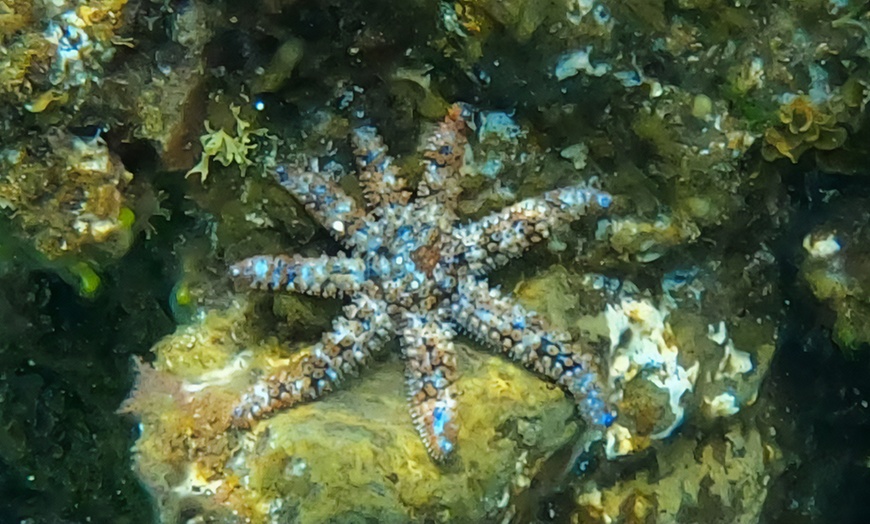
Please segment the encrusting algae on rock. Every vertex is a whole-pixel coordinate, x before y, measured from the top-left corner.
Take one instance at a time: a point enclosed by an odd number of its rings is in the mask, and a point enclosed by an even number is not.
[[[132,239],[130,233],[131,221],[124,216],[131,211],[127,207],[127,192],[133,177],[116,156],[109,152],[106,144],[99,136],[84,138],[58,131],[46,137],[44,145],[46,152],[36,156],[25,148],[1,150],[0,165],[5,170],[0,180],[0,207],[14,211],[16,222],[38,252],[48,260],[56,260],[66,257],[76,260],[96,253],[114,259],[127,251]]]
[[[757,523],[770,490],[770,478],[783,472],[787,463],[772,436],[757,428],[731,422],[726,427],[723,438],[700,441],[683,439],[662,450],[656,458],[656,471],[643,471],[632,478],[622,479],[612,486],[602,487],[589,484],[576,497],[577,509],[569,521],[576,524],[624,522],[685,522],[683,515],[692,514],[690,522],[710,522],[714,514],[723,521],[738,524]],[[703,508],[716,508],[708,512]]]
[[[137,414],[143,432],[135,448],[139,472],[153,493],[165,520],[172,520],[187,508],[204,517],[227,522],[315,522],[372,519],[387,523],[423,520],[450,521],[455,517],[483,522],[501,513],[517,484],[534,475],[546,455],[565,444],[578,430],[570,404],[561,392],[501,359],[459,347],[458,356],[464,372],[456,384],[462,393],[459,461],[445,469],[432,462],[407,419],[406,397],[402,387],[402,366],[395,358],[379,364],[363,379],[319,402],[283,411],[246,433],[230,429],[232,409],[250,368],[276,366],[288,359],[282,346],[251,329],[250,315],[256,314],[249,304],[236,303],[170,335],[155,346],[155,365],[141,364],[138,386],[121,411]],[[304,347],[289,360],[301,359],[312,350]]]
[[[846,353],[867,349],[870,344],[870,328],[865,320],[870,312],[870,282],[868,278],[868,248],[866,228],[861,219],[855,219],[863,211],[866,200],[856,202],[856,213],[844,213],[843,217],[817,227],[805,236],[802,243],[804,257],[800,267],[800,274],[815,298],[826,305],[836,315],[832,327],[832,339]]]

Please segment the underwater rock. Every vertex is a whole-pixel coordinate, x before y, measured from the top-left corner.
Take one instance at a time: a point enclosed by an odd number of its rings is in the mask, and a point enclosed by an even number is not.
[[[504,512],[512,497],[524,490],[545,459],[574,436],[579,427],[571,405],[562,392],[499,357],[465,349],[458,352],[463,373],[456,384],[462,396],[457,415],[461,420],[459,455],[445,467],[432,462],[408,418],[401,363],[392,358],[374,367],[364,378],[322,400],[282,412],[244,432],[230,428],[230,414],[251,366],[288,359],[273,340],[263,340],[246,316],[254,314],[247,304],[238,304],[221,312],[213,311],[194,324],[179,329],[156,344],[154,368],[142,363],[137,388],[122,410],[140,417],[142,433],[134,452],[139,473],[154,495],[164,522],[176,521],[182,513],[229,522],[356,522],[367,519],[382,522],[478,522],[494,520]],[[304,348],[288,358],[295,359],[306,352]]]
[[[561,390],[550,387],[498,358],[463,351],[455,358],[452,328],[444,338],[430,337],[431,320],[414,324],[416,310],[455,303],[456,313],[438,309],[438,326],[454,321],[471,336],[566,389],[596,433],[614,420],[596,385],[595,356],[567,344],[567,334],[548,330],[543,322],[470,275],[459,274],[466,287],[437,288],[428,281],[441,273],[415,272],[414,263],[434,265],[454,251],[447,245],[435,247],[406,234],[428,226],[430,217],[443,215],[442,232],[461,227],[453,211],[465,147],[463,109],[457,105],[424,143],[429,169],[418,187],[418,200],[411,205],[402,179],[373,127],[361,128],[353,135],[363,196],[380,211],[371,221],[358,214],[356,201],[322,173],[279,168],[276,178],[336,237],[347,242],[349,254],[318,258],[255,256],[233,265],[230,272],[237,284],[330,297],[357,291],[320,344],[290,354],[256,328],[258,315],[243,304],[213,311],[154,346],[154,368],[142,364],[138,386],[124,410],[140,416],[143,432],[137,448],[141,473],[156,493],[164,515],[176,516],[177,508],[199,503],[205,516],[231,512],[256,521],[347,521],[363,518],[386,520],[482,521],[497,517],[524,488],[546,458],[579,431]],[[457,267],[480,272],[506,263],[556,228],[610,203],[608,194],[576,184],[521,202],[480,222],[469,222],[471,232],[459,237],[468,252]],[[390,359],[377,365],[370,357],[397,333],[405,344],[406,378]],[[504,114],[490,114],[487,131],[516,138],[520,129]],[[339,358],[375,368],[361,383],[353,383],[357,368],[340,367]],[[402,250],[388,258],[376,248],[396,233]],[[370,347],[342,350],[355,337],[377,334]],[[270,263],[288,270],[286,283],[266,277]],[[444,403],[419,403],[449,385]],[[402,384],[412,385],[410,417]],[[417,351],[416,335],[432,347],[431,352]],[[418,369],[435,377],[415,386]],[[329,382],[320,379],[321,362],[329,362],[326,372]],[[469,366],[454,383],[456,364]],[[272,311],[295,314],[284,304]],[[354,270],[358,264],[369,264],[368,272]],[[305,404],[328,392],[328,399]],[[355,229],[365,219],[370,230]],[[407,204],[406,214],[392,213]],[[200,502],[188,500],[203,492]]]
[[[818,227],[805,236],[802,245],[806,255],[800,267],[800,273],[815,297],[829,307],[836,316],[833,325],[833,340],[845,351],[852,351],[870,345],[870,327],[866,321],[870,312],[870,271],[868,267],[867,236],[863,217],[853,222],[855,216],[863,212],[867,200],[859,199],[847,205],[857,211],[855,215],[844,210],[841,218]]]
[[[705,425],[714,420],[736,414],[744,407],[754,403],[773,354],[775,326],[769,317],[751,324],[728,319],[736,333],[729,333],[722,317],[697,313],[701,305],[722,296],[721,285],[714,280],[709,269],[677,272],[664,276],[656,301],[651,292],[640,292],[633,283],[593,274],[577,275],[556,267],[524,283],[517,292],[525,305],[552,318],[555,326],[564,329],[594,345],[597,339],[608,346],[607,366],[611,388],[622,393],[618,406],[620,417],[607,434],[606,453],[610,459],[637,452],[672,436],[690,414],[692,425]]]
[[[51,261],[63,258],[81,260],[87,252],[111,259],[119,257],[125,253],[131,242],[130,228],[133,218],[127,203],[127,189],[133,177],[100,137],[80,137],[56,130],[48,136],[42,150],[37,154],[22,145],[0,151],[0,165],[4,169],[0,179],[0,206],[14,213],[13,223],[17,229],[17,235],[27,239],[42,256]]]
[[[207,94],[205,89],[207,65],[204,50],[213,35],[212,25],[209,19],[213,14],[210,7],[197,2],[192,2],[166,13],[138,13],[139,17],[160,25],[172,27],[170,41],[162,42],[153,54],[153,60],[144,61],[126,72],[122,84],[129,87],[121,96],[125,100],[123,105],[131,107],[129,119],[136,124],[134,132],[135,137],[154,141],[163,168],[170,170],[188,170],[196,163],[196,149],[189,146],[198,139],[204,117]]]
[[[576,522],[759,521],[761,502],[782,463],[770,434],[750,421],[775,346],[782,289],[794,284],[768,268],[793,261],[754,246],[779,245],[806,182],[854,152],[853,174],[866,174],[867,12],[842,0],[801,2],[522,0],[414,1],[398,16],[390,2],[267,0],[252,3],[142,0],[0,0],[0,114],[5,134],[0,153],[0,260],[28,266],[14,275],[16,293],[0,292],[5,334],[31,337],[25,326],[46,324],[39,337],[50,342],[79,319],[57,304],[59,283],[49,295],[30,283],[33,266],[71,273],[86,296],[117,276],[105,267],[121,258],[164,200],[173,220],[143,250],[160,253],[153,265],[116,264],[143,270],[117,285],[146,282],[184,326],[154,348],[154,367],[143,366],[138,389],[125,409],[141,416],[142,436],[136,449],[139,471],[157,497],[165,520],[268,521],[493,521],[512,506],[556,449],[571,441],[580,426],[562,394],[500,359],[461,345],[461,452],[449,468],[432,465],[408,422],[399,363],[389,356],[363,379],[322,402],[281,413],[247,433],[231,428],[230,414],[255,369],[270,369],[306,353],[305,338],[327,318],[318,303],[276,299],[270,314],[296,318],[290,329],[265,320],[265,300],[228,307],[197,281],[220,282],[225,260],[282,248],[310,255],[335,249],[296,203],[288,202],[266,178],[280,136],[282,162],[316,159],[345,186],[348,178],[333,168],[352,154],[340,142],[346,130],[307,134],[313,107],[332,107],[344,127],[379,121],[399,152],[410,150],[421,115],[432,120],[456,97],[469,96],[482,106],[473,159],[457,205],[467,219],[566,179],[598,175],[617,199],[594,242],[560,229],[534,257],[558,257],[562,264],[517,285],[522,301],[609,359],[608,379],[621,391],[620,415],[606,442],[608,479],[580,489]],[[11,464],[26,478],[35,467],[30,493],[62,492],[75,483],[92,499],[112,500],[114,471],[85,479],[86,467],[98,467],[94,449],[118,457],[99,427],[79,422],[109,418],[107,412],[81,414],[93,404],[56,393],[18,362],[29,346],[10,352],[2,387],[9,440],[32,422],[37,445],[16,446]],[[826,222],[806,236],[800,274],[816,298],[834,314],[833,336],[844,350],[870,343],[870,270],[861,225]],[[50,370],[88,396],[109,373],[96,365],[116,348],[86,352],[71,344],[75,365]],[[408,155],[399,166],[414,180],[419,156]],[[204,256],[183,261],[191,243],[201,243]],[[394,104],[408,107],[401,120],[384,118]],[[866,204],[838,211],[866,220]],[[199,185],[181,178],[198,161]],[[100,521],[100,515],[67,514],[62,519]],[[145,325],[162,315],[133,309]],[[150,344],[145,328],[124,339]],[[91,445],[78,449],[61,440],[66,434]],[[44,419],[38,399],[62,416]],[[38,301],[51,307],[30,312],[20,306]],[[72,377],[68,370],[77,366],[99,370]],[[291,352],[270,337],[300,346]]]
[[[747,183],[748,175],[740,166],[740,161],[757,138],[757,134],[747,128],[746,123],[732,114],[726,102],[703,93],[694,94],[673,86],[664,86],[659,96],[643,103],[643,108],[637,112],[631,127],[638,138],[655,149],[656,156],[644,168],[644,176],[651,176],[660,180],[671,188],[667,203],[673,210],[673,218],[656,217],[657,225],[647,234],[662,239],[674,236],[684,242],[694,238],[693,230],[730,221],[735,213],[744,212],[745,193],[758,190],[753,184]],[[640,248],[625,240],[621,240],[623,247]],[[685,133],[686,126],[693,127],[693,132]],[[617,239],[624,235],[627,230],[617,234]],[[700,97],[703,110],[698,111]],[[754,184],[769,183],[763,180]]]
[[[762,250],[751,255],[736,254],[663,274],[658,289],[642,290],[630,282],[598,274],[571,272],[557,265],[520,284],[516,291],[523,304],[546,315],[556,326],[593,343],[598,339],[609,348],[610,379],[624,391],[618,406],[620,416],[608,432],[604,448],[608,461],[574,481],[576,507],[569,521],[579,523],[642,522],[646,523],[707,522],[724,513],[728,522],[757,523],[771,480],[782,472],[787,464],[776,442],[776,433],[757,423],[755,404],[774,352],[780,297],[764,284],[778,273],[772,256]]]
[[[194,149],[189,147],[189,143],[195,141],[202,120],[200,102],[204,94],[201,87],[203,79],[199,63],[187,61],[171,68],[170,74],[164,77],[155,77],[143,85],[139,94],[136,98],[136,114],[134,118],[141,122],[135,131],[138,137],[154,141],[157,145],[157,151],[164,168],[171,170],[189,169],[196,161]]]
[[[590,483],[581,488],[576,498],[577,510],[571,517],[572,523],[642,522],[646,524],[685,522],[731,522],[737,524],[749,524],[759,522],[770,485],[770,480],[785,470],[786,462],[773,437],[761,428],[734,420],[723,431],[700,441],[687,438],[672,442],[656,456],[657,471],[642,471],[630,478],[620,480],[611,486],[598,486]]]

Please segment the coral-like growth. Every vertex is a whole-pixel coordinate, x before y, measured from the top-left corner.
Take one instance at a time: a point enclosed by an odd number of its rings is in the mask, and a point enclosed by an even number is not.
[[[848,135],[833,108],[820,106],[814,103],[806,96],[796,96],[781,106],[779,112],[780,125],[765,130],[762,152],[766,160],[771,161],[784,156],[795,164],[802,154],[811,149],[826,151],[836,149],[843,145]]]
[[[242,175],[253,163],[251,156],[257,145],[254,137],[267,135],[266,129],[251,129],[251,123],[244,120],[240,117],[241,107],[233,105],[230,109],[234,120],[234,134],[227,133],[223,128],[213,129],[207,121],[205,125],[206,133],[199,138],[203,149],[201,158],[197,165],[190,169],[185,176],[199,174],[203,183],[209,175],[209,164],[212,159],[227,167],[233,164],[237,165]]]
[[[63,10],[63,3],[47,4],[43,9],[34,9],[32,2],[12,2],[11,6],[4,4],[11,12],[0,15],[0,42],[5,52],[0,53],[0,99],[24,104],[29,112],[39,113],[62,106],[78,107],[93,86],[102,79],[103,65],[111,59],[116,50],[115,45],[122,42],[117,33],[122,21],[122,9],[128,0],[96,0],[78,5],[75,9]]]

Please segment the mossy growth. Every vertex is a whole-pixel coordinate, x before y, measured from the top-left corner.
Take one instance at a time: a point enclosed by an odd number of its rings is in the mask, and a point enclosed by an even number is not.
[[[657,452],[655,473],[641,471],[627,479],[606,485],[589,483],[576,498],[577,509],[571,521],[601,524],[608,522],[640,522],[649,523],[682,522],[687,518],[693,522],[729,522],[737,524],[748,524],[759,521],[771,485],[763,480],[782,473],[787,464],[779,447],[766,429],[750,422],[735,421],[704,438],[677,439]]]
[[[547,0],[543,1],[525,0],[464,0],[456,10],[456,14],[460,27],[455,28],[467,34],[479,33],[485,37],[492,24],[483,19],[477,13],[484,13],[497,24],[503,26],[513,37],[522,42],[528,41],[538,29],[549,20],[557,21],[563,18],[568,8],[564,0]]]
[[[179,327],[175,334],[160,341],[153,349],[157,356],[156,365],[159,369],[167,371],[182,379],[199,377],[207,371],[226,367],[238,350],[238,344],[232,333],[241,332],[241,326],[245,319],[244,315],[237,307],[225,312],[213,312],[205,316],[199,323]]]
[[[778,107],[776,103],[768,101],[762,97],[748,92],[755,87],[755,83],[747,78],[752,75],[748,71],[751,66],[741,66],[731,82],[724,83],[719,91],[723,99],[727,100],[731,109],[751,131],[761,133],[777,119]]]
[[[816,297],[826,303],[834,312],[836,316],[832,327],[834,341],[842,349],[848,352],[870,345],[870,324],[866,320],[870,315],[870,282],[866,282],[863,277],[845,273],[835,267],[828,266],[820,267],[817,261],[805,263],[802,269],[803,277]]]
[[[613,3],[614,14],[617,18],[630,21],[634,26],[644,31],[649,31],[656,32],[663,31],[667,28],[668,22],[665,10],[665,0],[625,0],[625,1]]]

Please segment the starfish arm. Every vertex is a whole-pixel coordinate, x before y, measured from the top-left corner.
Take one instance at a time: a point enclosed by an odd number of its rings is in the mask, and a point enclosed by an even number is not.
[[[393,205],[403,206],[409,202],[410,194],[406,187],[406,180],[400,174],[393,157],[388,154],[388,149],[374,127],[361,127],[354,131],[352,138],[361,187],[370,209],[377,209],[389,207]]]
[[[501,294],[498,290],[489,288],[486,282],[477,280],[474,276],[467,276],[461,279],[452,298],[452,315],[456,322],[472,336],[481,342],[502,352],[506,357],[521,364],[528,369],[553,381],[565,389],[574,399],[580,413],[588,423],[598,426],[609,426],[615,418],[615,413],[605,400],[606,390],[593,355],[579,351],[570,343],[571,337],[566,333],[549,329],[542,318]]]
[[[431,311],[425,314],[420,314],[408,312],[404,314],[401,341],[406,363],[406,380],[412,419],[430,456],[437,462],[443,462],[451,456],[456,446],[457,426],[454,395],[454,382],[457,376],[455,352],[452,341],[454,334],[451,327],[439,312]]]
[[[247,258],[231,266],[229,272],[234,281],[238,284],[258,289],[286,290],[304,294],[331,297],[338,295],[349,296],[359,291],[366,283],[365,264],[361,259],[349,258],[341,252],[336,256],[322,256],[318,258],[309,258],[283,255],[273,256],[263,255]]]
[[[277,411],[301,403],[316,400],[337,388],[347,375],[355,375],[371,362],[371,354],[381,348],[395,330],[387,311],[386,303],[359,295],[343,309],[345,314],[334,319],[332,330],[324,334],[320,342],[313,347],[311,352],[292,365],[256,383],[244,396],[233,412],[234,425],[244,428],[249,427],[256,421],[270,416]]]
[[[457,199],[462,190],[459,181],[464,163],[465,149],[467,142],[465,135],[466,126],[462,114],[462,109],[460,104],[452,106],[444,120],[437,126],[425,140],[424,151],[424,167],[423,176],[417,190],[418,194],[425,202],[431,199],[436,200],[442,206],[444,210],[452,214],[455,209]]]
[[[474,222],[457,227],[452,234],[461,246],[460,251],[472,272],[478,274],[503,266],[512,258],[516,258],[533,245],[548,237],[553,228],[576,219],[595,209],[606,209],[611,204],[611,195],[581,184],[547,192],[539,197],[524,200]]]
[[[306,171],[289,171],[282,166],[275,170],[275,176],[279,183],[286,189],[305,207],[306,211],[331,233],[333,237],[349,246],[357,245],[356,233],[364,225],[365,219],[364,213],[359,207],[355,200],[345,193],[336,183],[325,178],[318,173]]]

